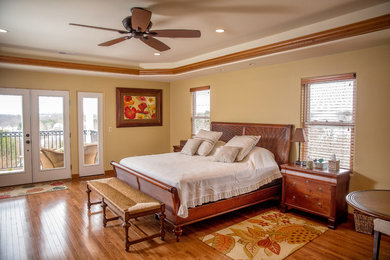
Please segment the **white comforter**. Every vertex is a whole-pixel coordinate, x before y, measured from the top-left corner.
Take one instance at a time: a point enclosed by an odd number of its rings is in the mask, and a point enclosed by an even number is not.
[[[215,162],[213,156],[190,156],[179,153],[168,153],[164,154],[130,157],[122,159],[120,163],[130,168],[145,174],[177,188],[180,199],[180,207],[178,213],[179,217],[186,218],[188,215],[188,208],[193,207],[209,202],[232,197],[255,190],[281,176],[278,166],[274,159],[274,155],[269,151],[263,148],[255,147],[245,159],[241,162],[227,163]]]

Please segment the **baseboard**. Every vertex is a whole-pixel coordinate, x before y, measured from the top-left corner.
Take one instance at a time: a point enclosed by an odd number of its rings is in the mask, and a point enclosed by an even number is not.
[[[116,177],[116,174],[114,170],[108,170],[104,172],[104,175],[110,177]]]
[[[116,177],[116,174],[114,170],[107,170],[105,171],[104,172],[104,176],[109,177]],[[72,175],[71,179],[74,180],[80,179],[81,178],[79,174],[72,174]],[[84,176],[87,177],[89,176]],[[96,176],[98,176],[97,174]]]

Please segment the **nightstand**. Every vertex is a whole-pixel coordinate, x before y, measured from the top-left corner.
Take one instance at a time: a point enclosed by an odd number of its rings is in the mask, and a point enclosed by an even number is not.
[[[283,177],[281,211],[284,212],[290,208],[294,208],[324,217],[328,218],[328,227],[332,229],[336,228],[336,222],[345,221],[348,215],[346,199],[346,195],[348,194],[350,174],[350,170],[341,169],[336,172],[331,172],[326,169],[315,169],[311,170],[291,163],[281,165],[281,170]]]
[[[181,151],[183,147],[179,145],[174,145],[173,147],[173,151],[176,152],[181,152]]]
[[[188,140],[180,140],[180,145],[174,145],[173,147],[173,151],[176,152],[181,152],[182,149],[187,141]]]

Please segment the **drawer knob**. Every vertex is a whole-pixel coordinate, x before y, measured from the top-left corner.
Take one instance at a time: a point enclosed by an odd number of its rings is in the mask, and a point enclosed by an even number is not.
[[[319,187],[319,191],[322,191],[323,190],[322,187]]]
[[[296,182],[293,182],[293,186],[296,186]]]
[[[305,197],[308,198],[310,196],[306,194]]]
[[[319,207],[322,207],[322,203],[320,201],[318,204]]]
[[[297,198],[294,196],[291,198],[294,200]]]
[[[309,180],[304,181],[307,183],[309,183]]]

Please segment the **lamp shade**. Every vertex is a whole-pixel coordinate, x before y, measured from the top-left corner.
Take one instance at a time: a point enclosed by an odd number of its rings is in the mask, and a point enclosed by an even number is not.
[[[306,136],[304,132],[303,128],[296,128],[294,137],[293,137],[292,141],[295,142],[306,142],[307,140]]]

